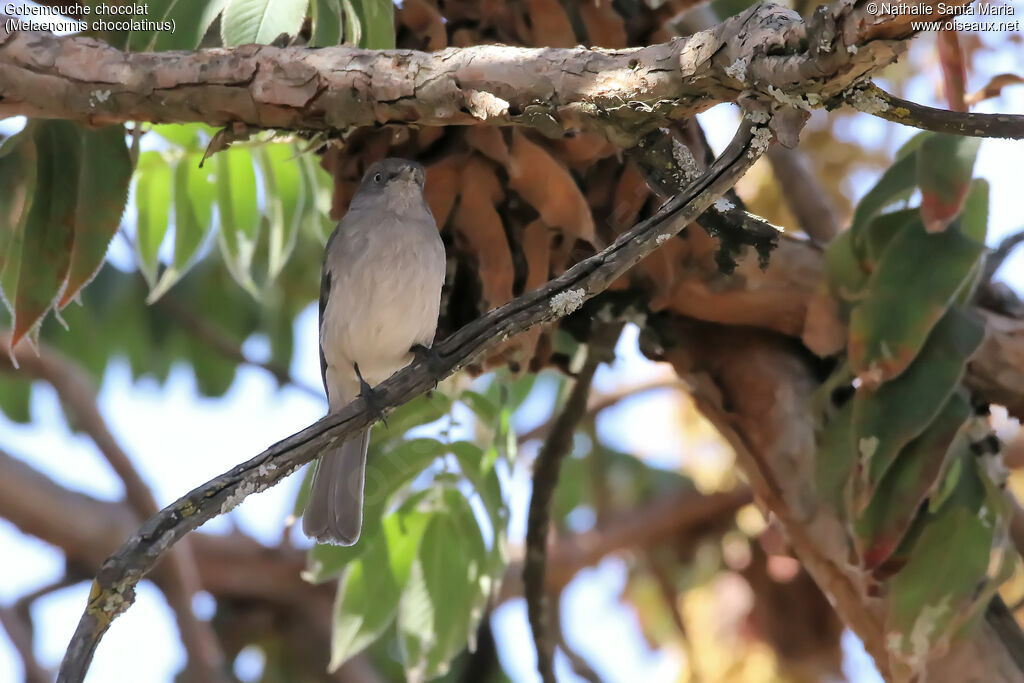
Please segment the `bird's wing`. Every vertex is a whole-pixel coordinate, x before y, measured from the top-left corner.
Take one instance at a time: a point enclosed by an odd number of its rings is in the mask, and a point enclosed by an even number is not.
[[[327,256],[330,252],[332,243],[336,238],[338,232],[337,227],[329,237],[325,249],[325,256],[322,271],[319,304],[318,341],[321,371],[322,379],[325,391],[329,399],[329,391],[327,386],[326,377],[327,362],[323,350],[322,345],[319,341],[322,330],[326,306],[330,295],[332,280],[332,275],[329,269]]]

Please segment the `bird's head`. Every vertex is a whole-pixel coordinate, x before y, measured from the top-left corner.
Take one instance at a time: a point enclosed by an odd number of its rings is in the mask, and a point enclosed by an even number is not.
[[[403,211],[422,201],[422,195],[425,179],[425,169],[417,162],[395,158],[386,158],[371,165],[364,175],[353,202],[355,204],[372,203],[377,206],[386,205],[397,211]]]

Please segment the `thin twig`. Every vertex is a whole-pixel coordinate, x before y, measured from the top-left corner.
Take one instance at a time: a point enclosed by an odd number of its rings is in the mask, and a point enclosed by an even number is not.
[[[599,395],[593,395],[588,403],[586,418],[592,419],[605,410],[612,407],[625,400],[643,395],[650,392],[666,389],[681,389],[685,386],[683,382],[677,378],[667,379],[658,378],[622,388],[617,391]],[[554,417],[519,435],[518,440],[521,444],[530,441],[546,437],[550,430],[554,421]]]
[[[790,149],[777,145],[770,149],[767,155],[776,179],[781,187],[784,201],[800,227],[813,241],[821,245],[828,244],[841,230],[840,220],[836,210],[814,172],[806,155],[800,149]]]
[[[76,424],[89,436],[124,486],[126,501],[141,521],[153,516],[159,509],[150,489],[134,466],[131,460],[109,428],[97,404],[95,390],[86,372],[71,359],[42,343],[35,352],[24,342],[12,351],[20,371],[47,382],[55,389],[63,404],[72,411]],[[165,595],[175,614],[183,643],[201,680],[213,682],[225,680],[223,673],[224,659],[217,637],[210,626],[196,617],[191,606],[192,597],[198,589],[198,579],[190,546],[184,543],[170,555],[173,570],[165,587]],[[0,347],[9,346],[10,334],[0,330]],[[4,356],[0,361],[0,370],[8,361]]]
[[[243,350],[240,344],[235,341],[225,332],[212,323],[198,316],[187,306],[181,303],[171,295],[166,295],[157,301],[157,305],[174,318],[182,327],[205,343],[222,356],[237,363],[262,369],[274,376],[279,384],[292,386],[318,399],[324,399],[323,391],[295,379],[286,366],[270,361],[263,362],[252,359]]]
[[[419,360],[375,388],[381,407],[395,407],[433,388],[437,380],[461,369],[506,339],[530,328],[565,316],[599,293],[689,223],[746,173],[767,147],[768,129],[745,118],[729,146],[711,168],[653,215],[619,237],[608,248],[568,269],[564,274],[473,321],[436,346],[439,367],[433,372]],[[372,424],[374,419],[362,398],[343,408],[279,442],[258,455],[188,493],[142,525],[100,568],[85,610],[68,647],[58,680],[67,683],[83,681],[97,646],[113,620],[133,603],[135,586],[174,543],[213,517],[226,513],[246,497],[274,485],[341,439]]]
[[[990,282],[997,271],[1015,248],[1024,243],[1024,227],[1016,232],[1009,235],[1002,239],[997,247],[986,257],[982,282]]]
[[[859,110],[893,122],[935,132],[965,136],[1016,139],[1024,139],[1024,115],[956,112],[929,107],[898,98],[872,84],[862,89],[854,89],[848,92],[846,101]]]
[[[548,613],[548,594],[545,589],[548,531],[550,520],[550,502],[557,484],[561,462],[571,451],[575,431],[585,414],[591,382],[602,356],[590,349],[583,367],[576,375],[573,386],[534,463],[533,483],[528,516],[526,536],[526,551],[523,571],[524,591],[530,623],[537,654],[537,668],[544,683],[555,683],[553,661],[555,644],[549,632],[551,618]]]

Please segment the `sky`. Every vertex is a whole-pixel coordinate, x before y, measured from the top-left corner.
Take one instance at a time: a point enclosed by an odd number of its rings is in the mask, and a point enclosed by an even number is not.
[[[259,369],[242,368],[227,395],[220,399],[200,398],[189,369],[175,368],[165,386],[148,379],[133,383],[124,360],[109,364],[98,401],[114,433],[129,453],[161,506],[322,416],[325,404],[294,388],[277,389],[272,378]],[[607,681],[675,681],[680,669],[680,652],[650,650],[639,634],[632,614],[616,600],[625,579],[625,564],[610,557],[596,567],[582,571],[565,592],[563,609],[568,638]],[[17,425],[0,416],[3,446],[61,484],[110,501],[121,497],[121,485],[86,437],[70,434],[52,388],[37,382],[32,395],[32,424]],[[157,590],[143,582],[136,605],[116,621],[99,648],[88,680],[98,682],[170,681],[184,660],[171,613]],[[1020,159],[1024,157],[1024,143],[988,140],[982,145],[975,172],[991,181],[990,244],[1024,226],[1020,204]],[[62,576],[62,554],[0,521],[0,604],[9,604],[21,595]],[[36,655],[44,666],[56,667],[84,606],[88,585],[84,583],[57,592],[37,602],[32,613],[37,630]],[[268,543],[277,541],[283,520],[290,512],[299,478],[294,476],[273,489],[249,498],[229,516],[208,522],[203,531],[226,531],[232,524]],[[522,601],[512,601],[495,611],[493,623],[503,665],[515,681],[534,682],[533,651]],[[611,428],[607,438],[625,450],[677,458],[677,446],[663,443],[656,416],[657,396],[640,396],[623,405],[617,423],[632,425],[629,431]],[[629,328],[618,346],[615,366],[601,369],[594,383],[599,390],[663,373],[664,369],[640,356],[636,344],[636,328]],[[315,309],[312,305],[295,322],[297,352],[291,373],[306,385],[319,386]],[[845,676],[856,683],[881,681],[855,637],[844,635]],[[735,116],[728,107],[719,107],[701,116],[714,147],[722,149],[733,132]],[[512,540],[522,540],[529,475],[519,470],[513,488]],[[978,73],[1024,72],[1023,56],[1007,53],[980,60]],[[21,664],[6,637],[0,637],[0,682],[21,680]],[[1024,86],[977,107],[977,111],[1024,112]],[[863,115],[848,134],[862,140],[880,137],[891,124]],[[1024,290],[1024,249],[1019,249],[1000,272],[1019,292]],[[550,397],[530,400],[517,417],[523,429],[549,409]],[[922,102],[934,102],[934,86],[920,77],[913,82],[909,98]],[[259,670],[259,654],[247,653],[237,671],[245,681]],[[212,601],[199,595],[195,609],[202,618],[210,615]],[[126,265],[130,249],[116,243],[112,259]],[[257,356],[265,347],[264,341],[249,339],[245,350]],[[558,659],[559,680],[576,680],[563,660]],[[9,133],[21,126],[18,120],[0,121],[0,130]],[[872,178],[859,180],[856,194],[864,194]],[[915,133],[910,128],[899,130],[899,143]],[[1024,13],[1024,5],[1017,3],[1017,17]]]

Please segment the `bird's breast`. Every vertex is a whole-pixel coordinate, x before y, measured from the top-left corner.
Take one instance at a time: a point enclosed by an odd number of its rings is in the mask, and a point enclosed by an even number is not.
[[[320,333],[325,359],[336,375],[348,376],[353,362],[358,363],[365,379],[372,385],[379,384],[411,361],[410,347],[416,344],[431,344],[436,329],[441,291],[445,273],[445,258],[443,245],[431,218],[428,228],[421,221],[412,226],[395,219],[386,219],[366,230],[341,231],[338,258],[328,261],[332,280],[331,290]]]

